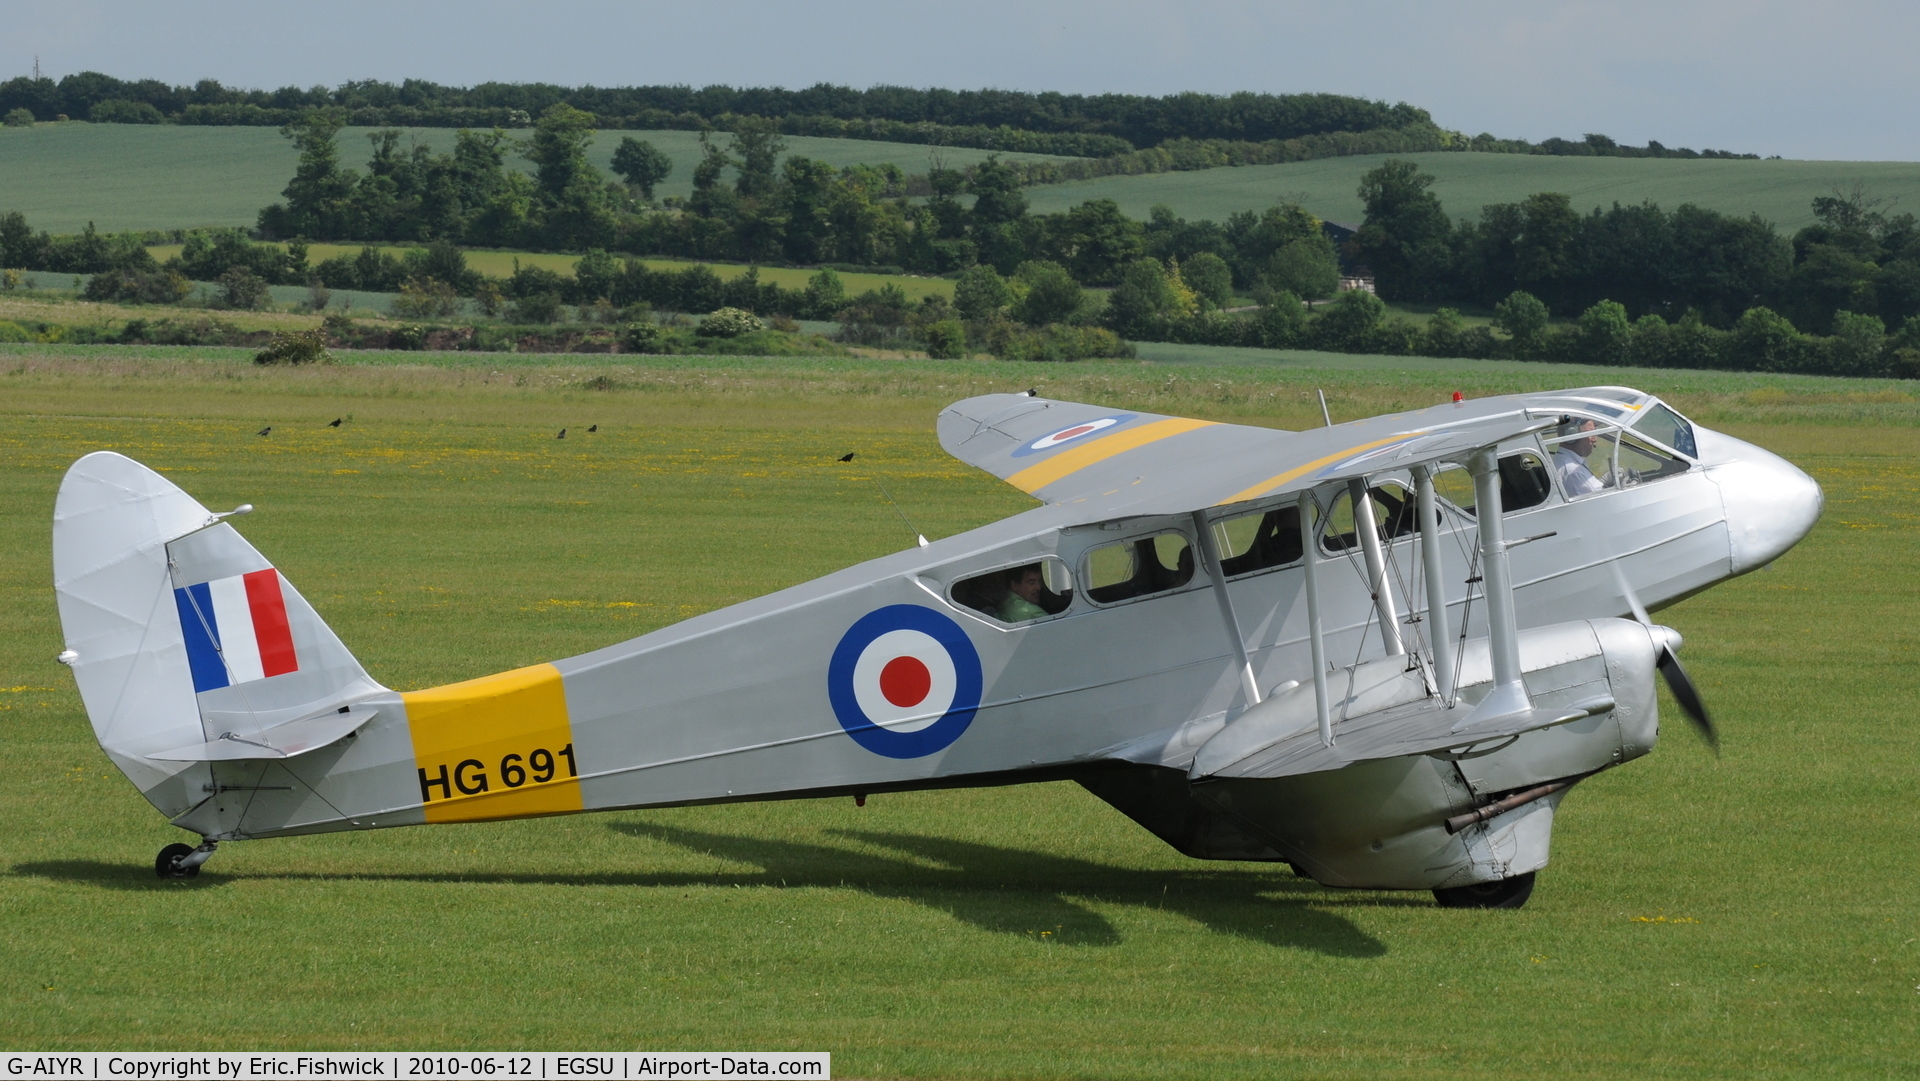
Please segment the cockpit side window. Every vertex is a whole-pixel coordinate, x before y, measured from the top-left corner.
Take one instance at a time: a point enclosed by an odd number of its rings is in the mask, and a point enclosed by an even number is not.
[[[1553,471],[1568,500],[1633,486],[1684,473],[1690,468],[1688,462],[1633,432],[1599,424],[1589,419],[1570,417],[1561,424],[1558,437],[1547,442],[1553,460]],[[1685,435],[1691,441],[1690,427]]]
[[[1103,604],[1156,594],[1184,586],[1193,578],[1194,556],[1186,535],[1171,531],[1101,546],[1090,550],[1085,559],[1086,592],[1089,598]]]
[[[966,607],[1006,624],[1027,623],[1064,613],[1071,604],[1073,587],[1071,573],[1062,561],[1050,557],[1038,561],[1004,568],[956,581],[950,589],[950,597],[958,605]]]
[[[1225,575],[1231,576],[1290,565],[1299,561],[1303,554],[1297,505],[1289,505],[1262,512],[1255,512],[1221,520],[1213,524],[1215,544],[1221,558],[1221,569]]]
[[[1552,472],[1567,499],[1572,500],[1616,488],[1615,463],[1619,429],[1590,418],[1572,416],[1563,418],[1553,438],[1544,442],[1552,463]]]
[[[1640,418],[1632,424],[1632,429],[1689,457],[1697,458],[1698,454],[1692,426],[1688,421],[1660,402],[1655,401],[1645,407]]]
[[[1619,440],[1616,471],[1617,483],[1624,487],[1650,482],[1683,473],[1690,467],[1688,463],[1651,443],[1638,437],[1632,432],[1627,432]]]

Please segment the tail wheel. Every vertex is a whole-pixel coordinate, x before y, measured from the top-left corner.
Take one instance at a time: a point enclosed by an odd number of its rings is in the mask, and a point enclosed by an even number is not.
[[[1519,909],[1526,903],[1535,886],[1536,872],[1527,873],[1500,880],[1432,890],[1439,907],[1471,909]]]
[[[182,867],[180,861],[196,850],[193,846],[182,843],[172,843],[160,850],[155,861],[155,873],[163,879],[184,879],[196,877],[201,868],[197,865]]]

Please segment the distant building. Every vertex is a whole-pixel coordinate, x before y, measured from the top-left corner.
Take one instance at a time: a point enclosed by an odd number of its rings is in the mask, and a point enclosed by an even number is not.
[[[1344,246],[1354,235],[1360,227],[1360,223],[1338,222],[1323,219],[1321,223],[1322,232],[1330,239],[1337,248]]]
[[[1359,290],[1377,294],[1371,268],[1351,262],[1353,240],[1362,223],[1322,220],[1322,232],[1334,243],[1341,266],[1341,274],[1336,292]]]

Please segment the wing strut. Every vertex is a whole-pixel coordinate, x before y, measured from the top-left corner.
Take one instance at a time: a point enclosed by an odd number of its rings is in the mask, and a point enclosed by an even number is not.
[[[1348,480],[1348,489],[1352,506],[1356,533],[1361,541],[1369,586],[1380,622],[1383,645],[1387,656],[1401,656],[1406,652],[1399,630],[1398,616],[1389,585],[1378,523],[1375,518],[1367,478],[1355,477]]]
[[[1486,698],[1464,719],[1455,726],[1456,732],[1484,719],[1529,711],[1531,707],[1522,679],[1508,550],[1504,535],[1502,497],[1498,464],[1498,447],[1496,443],[1476,450],[1469,458],[1469,468],[1476,486],[1476,514],[1488,612],[1490,650],[1494,683]]]
[[[1243,633],[1232,604],[1214,534],[1203,511],[1193,511],[1192,517],[1200,552],[1211,580],[1217,602],[1239,665],[1239,672],[1248,708],[1259,704],[1263,699],[1253,672]]]
[[[1438,691],[1443,702],[1450,708],[1457,688],[1452,641],[1448,619],[1433,471],[1431,465],[1415,465],[1412,471],[1416,486],[1418,516],[1427,600],[1426,622]]]
[[[1309,633],[1319,733],[1323,746],[1331,747],[1334,743],[1330,713],[1325,645],[1321,619],[1318,580],[1319,553],[1315,535],[1316,504],[1311,489],[1301,490],[1298,497],[1299,518],[1308,609]]]

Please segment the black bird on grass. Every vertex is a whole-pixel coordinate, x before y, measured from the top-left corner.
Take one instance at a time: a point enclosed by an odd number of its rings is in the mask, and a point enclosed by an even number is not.
[[[567,430],[566,428],[561,428],[555,438],[558,439],[562,439],[566,438]]]
[[[272,426],[268,425],[256,433],[259,436],[268,436],[272,430]]]
[[[850,452],[837,459],[840,462],[851,462],[855,456],[855,452]]]
[[[589,433],[593,433],[597,432],[597,424],[591,425],[587,430]]]
[[[337,418],[327,425],[329,428],[339,428],[342,424],[343,418]]]

